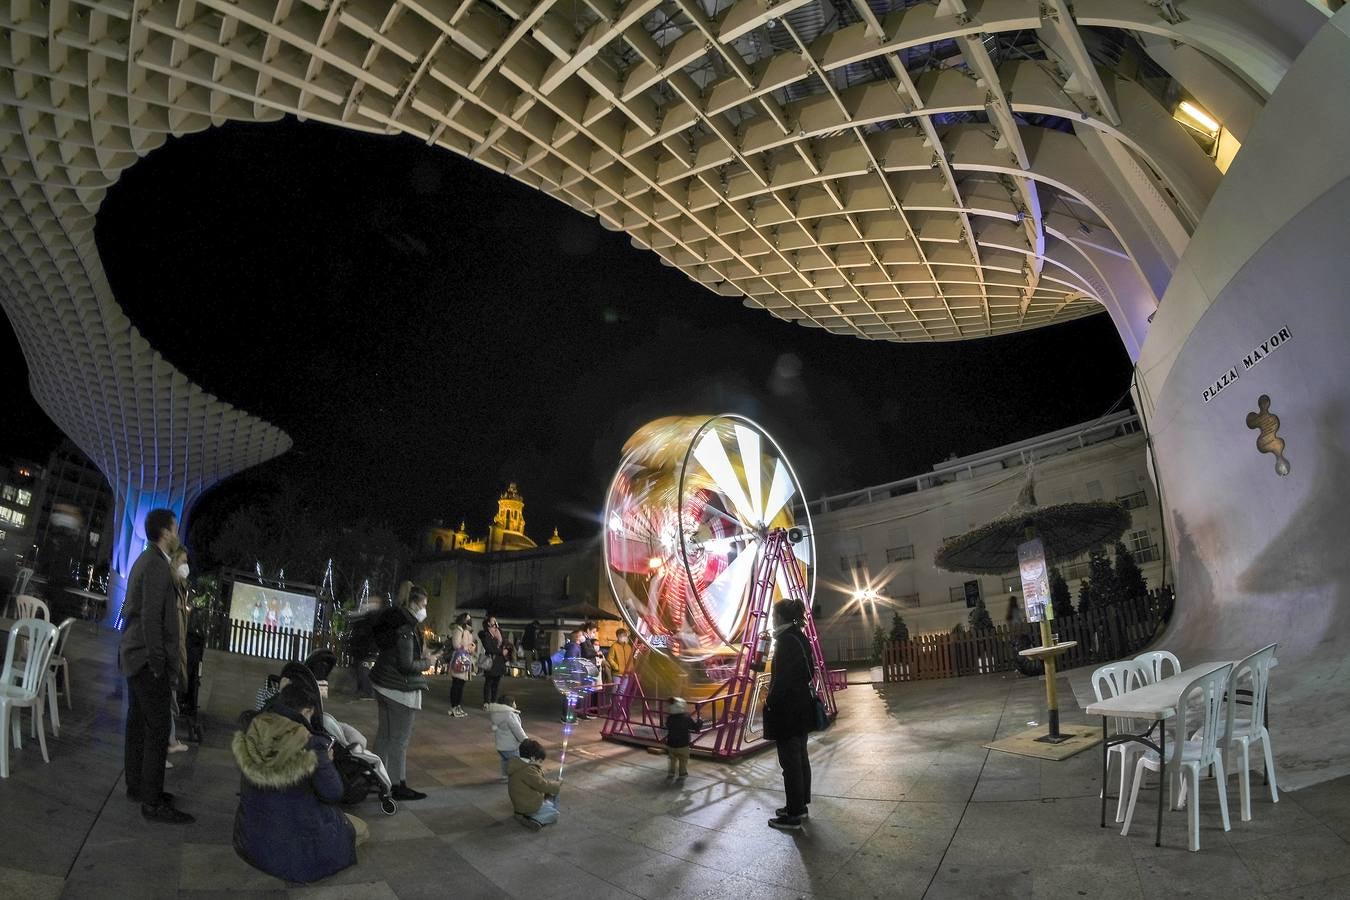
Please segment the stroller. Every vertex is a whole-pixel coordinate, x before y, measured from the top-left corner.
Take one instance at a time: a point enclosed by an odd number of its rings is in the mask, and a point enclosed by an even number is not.
[[[307,657],[304,664],[289,662],[282,670],[282,677],[309,685],[319,699],[312,726],[315,732],[329,735],[334,741],[334,763],[344,786],[343,805],[358,804],[373,792],[379,796],[381,809],[386,815],[394,815],[399,807],[391,794],[392,785],[382,760],[368,749],[366,738],[353,726],[339,721],[323,709],[328,677],[338,660],[332,650],[318,650]]]

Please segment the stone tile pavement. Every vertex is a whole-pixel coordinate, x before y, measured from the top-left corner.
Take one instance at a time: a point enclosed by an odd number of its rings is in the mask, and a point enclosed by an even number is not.
[[[569,750],[560,825],[531,834],[511,818],[485,714],[466,701],[470,719],[449,719],[447,685],[437,682],[418,718],[410,758],[410,783],[430,794],[388,818],[370,801],[356,809],[372,829],[358,866],[313,886],[289,885],[251,869],[233,853],[230,838],[238,776],[228,749],[232,718],[276,664],[212,654],[202,697],[208,712],[204,742],[174,759],[167,786],[199,820],[183,829],[147,825],[124,795],[121,773],[122,700],[114,660],[115,636],[83,628],[70,639],[76,700],[45,766],[31,739],[12,758],[12,777],[0,783],[0,898],[100,897],[533,898],[918,898],[1138,898],[1160,896],[1350,898],[1350,778],[1283,794],[1278,805],[1256,789],[1252,822],[1238,822],[1236,784],[1228,783],[1234,830],[1221,831],[1212,782],[1202,784],[1202,851],[1185,852],[1185,814],[1165,815],[1163,848],[1153,847],[1151,814],[1126,837],[1098,826],[1100,756],[1090,751],[1058,764],[985,751],[982,743],[1021,729],[1041,715],[1042,687],[1033,679],[993,676],[885,687],[854,685],[841,696],[841,721],[811,743],[814,777],[812,819],[802,835],[779,834],[764,825],[783,797],[772,752],[731,764],[694,760],[685,784],[667,784],[661,756],[599,740],[599,722],[580,723]],[[561,738],[560,701],[545,682],[507,680],[503,690],[519,695],[528,732],[546,742],[555,761]],[[375,704],[335,693],[329,709],[373,737]],[[1076,710],[1065,710],[1066,727],[1084,721]],[[1151,786],[1140,793],[1142,805],[1157,799]],[[471,684],[465,701],[478,700],[480,687]]]

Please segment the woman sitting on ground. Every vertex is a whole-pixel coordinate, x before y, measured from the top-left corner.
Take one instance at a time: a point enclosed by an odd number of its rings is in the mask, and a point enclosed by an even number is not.
[[[308,723],[318,702],[305,685],[289,682],[273,699],[266,711],[250,715],[245,730],[236,732],[231,749],[242,774],[240,797],[234,824],[234,847],[242,859],[264,872],[287,881],[306,883],[320,880],[358,862],[355,847],[367,838],[366,823],[341,811],[336,805],[343,796],[343,783],[332,762],[332,739],[311,733]]]

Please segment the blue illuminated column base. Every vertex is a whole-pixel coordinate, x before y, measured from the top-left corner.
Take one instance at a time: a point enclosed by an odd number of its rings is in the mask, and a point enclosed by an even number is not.
[[[180,536],[186,533],[186,513],[200,494],[200,487],[189,489],[183,486],[175,485],[148,490],[124,484],[116,485],[116,504],[113,535],[112,557],[109,582],[108,622],[115,627],[120,627],[122,606],[125,598],[128,575],[133,564],[148,544],[144,533],[144,518],[152,509],[163,508],[173,510],[178,520]]]

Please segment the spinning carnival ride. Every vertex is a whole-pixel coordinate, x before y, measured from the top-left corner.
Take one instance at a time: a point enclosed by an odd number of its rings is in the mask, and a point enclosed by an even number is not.
[[[832,719],[837,711],[811,613],[814,584],[814,547],[808,513],[796,522],[793,502],[802,496],[799,483],[777,443],[753,421],[734,415],[659,419],[646,425],[630,438],[607,495],[604,519],[605,564],[618,606],[635,637],[634,673],[618,682],[602,736],[612,740],[656,746],[664,734],[665,705],[670,696],[684,696],[692,714],[706,723],[692,747],[724,758],[742,755],[763,745],[761,715],[768,684],[772,637],[769,614],[775,600],[800,599],[807,611],[805,626],[818,676],[813,685]]]

